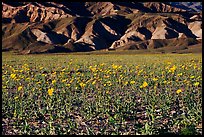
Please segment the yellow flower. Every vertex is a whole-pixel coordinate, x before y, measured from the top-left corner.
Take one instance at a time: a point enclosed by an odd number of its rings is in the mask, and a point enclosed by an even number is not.
[[[119,68],[118,67],[117,65],[112,64],[112,68],[115,69]]]
[[[145,81],[144,81],[142,86],[144,87],[144,88],[148,86],[148,83]]]
[[[195,78],[195,76],[190,76],[191,79]]]
[[[141,88],[143,88],[142,84],[140,87]]]
[[[19,91],[24,87],[20,86],[18,87],[18,91]]]
[[[130,81],[130,84],[135,84],[135,81]]]
[[[79,84],[82,88],[86,86],[87,85],[81,82],[80,84]]]
[[[106,63],[101,63],[100,66],[104,66],[105,64]]]
[[[90,66],[89,68],[90,68],[92,72],[96,72],[97,70],[97,68],[95,67]]]
[[[62,83],[66,82],[66,79],[64,79],[63,78]]]
[[[202,77],[198,76],[197,79],[201,78]]]
[[[95,79],[92,83],[93,86],[96,82]]]
[[[54,89],[52,88],[50,89],[48,89],[48,95],[51,96],[53,95]]]
[[[109,84],[112,82],[110,81],[105,82],[108,84]]]
[[[170,65],[172,63],[169,61],[166,63]]]
[[[158,79],[157,78],[153,78],[153,81],[157,81]]]
[[[13,98],[16,100],[19,98],[17,97]]]
[[[199,84],[199,82],[195,82],[194,85],[194,86],[198,86]]]
[[[142,74],[143,70],[143,69],[139,71],[138,74],[139,76],[141,72]]]
[[[139,69],[139,66],[138,65],[134,68]]]
[[[26,78],[26,81],[29,81],[30,79],[31,78]]]
[[[178,94],[183,91],[180,89],[179,89],[175,92]]]
[[[18,116],[17,115],[16,110],[14,110],[14,117]]]
[[[123,84],[127,85],[128,83],[128,81],[127,81]]]
[[[176,66],[174,64],[174,66],[170,68],[169,72],[173,72],[172,73],[176,70]]]
[[[52,84],[55,84],[56,82],[56,80],[52,80]]]
[[[13,79],[16,78],[16,74],[12,74],[9,76]]]
[[[182,76],[182,73],[178,73],[180,74],[177,74],[177,76]]]
[[[76,75],[80,75],[82,73],[78,72],[77,71]]]

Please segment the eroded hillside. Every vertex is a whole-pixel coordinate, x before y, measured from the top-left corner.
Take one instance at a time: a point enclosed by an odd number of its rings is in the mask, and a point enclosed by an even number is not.
[[[137,2],[59,2],[2,2],[2,51],[8,51],[13,50],[16,52],[25,54],[32,53],[74,52],[78,51],[111,50],[132,50],[165,48],[184,47],[183,49],[193,48],[193,44],[202,48],[201,38],[202,40],[202,12],[195,10],[188,10],[172,4],[157,2],[145,2],[141,3]]]

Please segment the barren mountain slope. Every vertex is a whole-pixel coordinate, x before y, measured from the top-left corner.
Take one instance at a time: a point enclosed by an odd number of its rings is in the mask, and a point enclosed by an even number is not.
[[[202,12],[190,12],[187,10],[168,3],[154,2],[69,2],[71,3],[63,2],[2,2],[2,50],[5,51],[13,50],[17,52],[26,54],[31,53],[58,52],[90,51],[95,50],[110,49],[121,50],[134,49],[138,50],[143,49],[151,49],[176,46],[174,47],[183,47],[187,48],[192,45],[201,43],[202,35]],[[183,48],[176,48],[179,50]]]

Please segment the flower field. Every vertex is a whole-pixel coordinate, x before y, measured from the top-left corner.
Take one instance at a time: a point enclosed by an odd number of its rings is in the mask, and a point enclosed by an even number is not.
[[[64,134],[89,135],[129,135],[182,134],[187,135],[198,134],[202,134],[202,54],[180,54],[118,55],[76,55],[72,54],[58,55],[17,55],[3,54],[2,61],[2,134],[9,134],[60,135]]]

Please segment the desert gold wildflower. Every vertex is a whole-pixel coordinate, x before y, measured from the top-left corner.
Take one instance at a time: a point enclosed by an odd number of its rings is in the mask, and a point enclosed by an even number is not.
[[[66,79],[64,79],[63,78],[62,83],[66,82]]]
[[[183,91],[180,89],[179,89],[175,92],[178,94]]]
[[[56,82],[56,80],[52,80],[52,84],[55,84]]]
[[[184,69],[186,67],[184,65],[180,68]]]
[[[130,81],[130,84],[135,84],[135,81]]]
[[[171,65],[171,62],[169,61],[166,62],[168,63],[166,64]]]
[[[198,76],[197,79],[200,79],[201,77],[202,76]]]
[[[66,84],[67,87],[70,87],[72,85],[70,84]]]
[[[165,84],[168,82],[165,80],[162,82]]]
[[[96,82],[96,81],[95,79],[92,83],[93,86]]]
[[[199,82],[195,82],[194,85],[194,86],[198,86],[199,84]]]
[[[136,68],[136,70],[140,68],[139,67],[138,65],[134,68]]]
[[[24,87],[20,86],[18,87],[18,91],[19,91]]]
[[[79,85],[83,88],[87,85],[81,82]]]
[[[153,81],[157,81],[158,79],[157,78],[153,78]]]
[[[177,76],[182,76],[182,73],[178,73],[180,74],[177,74]]]
[[[173,72],[176,70],[176,66],[174,65],[169,69],[169,72],[175,73]]]
[[[127,81],[123,84],[127,85],[128,83],[128,81]]]
[[[12,74],[9,76],[13,79],[17,78],[16,77],[16,74]]]
[[[143,85],[143,89],[144,88],[148,86],[148,83],[145,81],[144,80],[142,87]]]
[[[118,67],[117,65],[113,64],[112,63],[112,68],[115,69],[119,68]]]
[[[26,81],[29,81],[30,79],[31,78],[26,78]]]
[[[48,89],[48,95],[51,96],[53,95],[54,89],[52,88],[50,89]]]
[[[16,110],[14,110],[14,114],[13,114],[15,118],[17,115]]]
[[[174,64],[173,67],[170,68],[171,71],[175,71],[176,70],[176,66]]]

